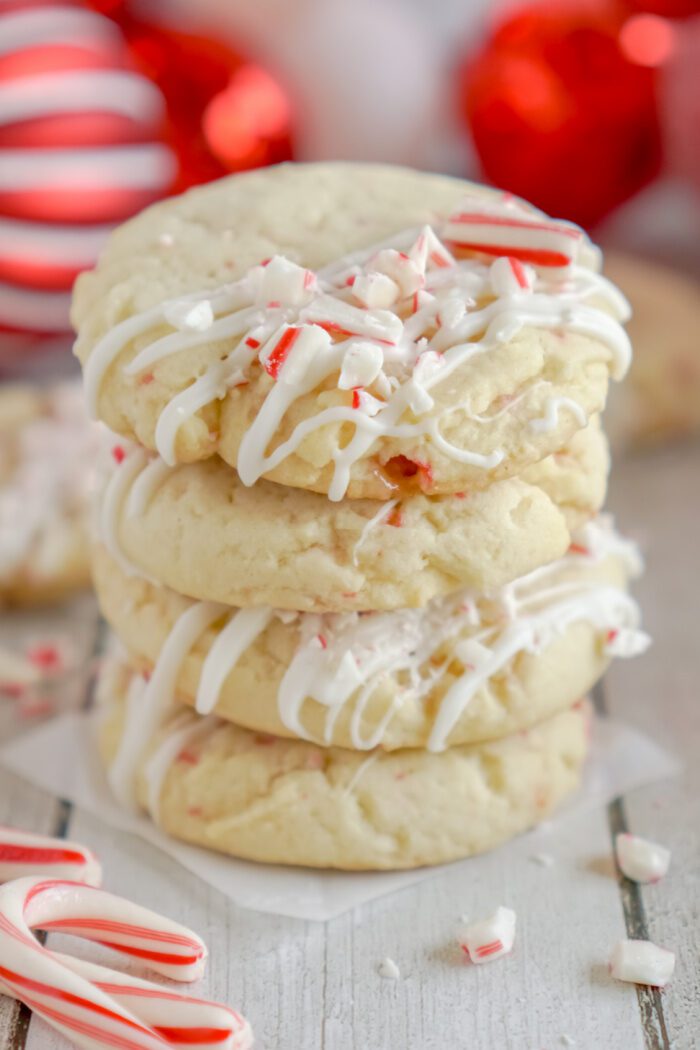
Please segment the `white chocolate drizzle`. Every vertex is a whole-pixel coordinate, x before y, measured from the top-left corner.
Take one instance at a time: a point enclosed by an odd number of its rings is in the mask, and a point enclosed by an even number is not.
[[[166,640],[149,681],[134,677],[126,704],[126,722],[118,754],[108,776],[119,799],[133,803],[133,780],[144,751],[173,708],[179,669],[200,636],[218,620],[224,622],[204,661],[195,706],[200,715],[215,711],[225,681],[243,654],[277,616],[284,623],[297,623],[301,640],[278,688],[278,712],[283,723],[294,736],[323,744],[331,744],[336,721],[347,702],[353,701],[350,732],[353,749],[373,751],[381,745],[386,729],[402,702],[425,698],[448,671],[454,676],[455,658],[464,666],[441,699],[428,744],[429,751],[443,751],[457,722],[477,691],[520,653],[539,654],[575,623],[590,623],[601,635],[601,646],[615,631],[641,637],[638,606],[621,588],[593,580],[575,568],[614,557],[621,560],[630,576],[638,572],[641,561],[634,545],[618,536],[604,516],[579,531],[572,551],[557,562],[542,567],[482,600],[465,591],[432,602],[423,609],[361,614],[290,614],[264,607],[233,612],[214,602],[194,602],[178,619]],[[213,715],[205,719],[185,712],[173,725],[147,763],[149,809],[157,815],[160,789],[170,763],[194,733],[193,740],[222,722]],[[368,702],[379,684],[390,677],[400,684],[386,710],[378,716],[369,733],[363,723]],[[303,706],[311,699],[328,709],[322,739],[316,740],[303,725]],[[642,646],[621,647],[620,655],[634,655]],[[489,606],[488,620],[478,612],[482,601]]]
[[[175,692],[178,674],[185,658],[197,640],[210,625],[225,614],[227,608],[212,602],[198,602],[187,609],[179,618],[164,644],[150,678],[134,677],[127,699],[125,725],[118,752],[109,770],[108,778],[114,794],[123,805],[133,809],[136,804],[135,785],[136,773],[146,749],[175,703]]]
[[[237,469],[243,483],[250,486],[293,454],[308,436],[323,426],[353,425],[354,435],[335,454],[329,499],[343,499],[355,464],[382,438],[417,439],[426,436],[443,454],[457,461],[490,471],[505,458],[502,448],[486,453],[455,446],[441,432],[444,417],[465,407],[457,404],[437,413],[432,392],[470,359],[511,341],[524,327],[562,330],[594,338],[610,349],[613,378],[622,378],[630,362],[630,343],[620,323],[630,316],[625,298],[605,279],[588,267],[592,249],[579,229],[538,216],[510,198],[495,202],[475,196],[440,228],[440,235],[458,236],[470,255],[456,259],[432,228],[396,234],[388,244],[352,254],[315,273],[279,256],[253,268],[233,284],[172,299],[117,324],[93,349],[85,366],[86,391],[91,412],[96,415],[102,381],[129,343],[153,330],[171,329],[144,346],[122,369],[134,377],[172,355],[220,341],[221,356],[164,407],[156,426],[155,446],[168,465],[177,462],[177,438],[182,424],[208,405],[223,399],[232,387],[251,381],[262,366],[275,381],[242,438],[237,455]],[[274,444],[290,406],[336,376],[336,387],[351,396],[351,404],[334,404],[299,422],[285,441]],[[535,432],[556,427],[560,408],[569,408],[583,426],[584,410],[569,398],[551,398],[544,418],[530,421]],[[490,244],[473,241],[491,228]],[[515,257],[504,254],[511,234]],[[589,302],[603,303],[607,312]]]

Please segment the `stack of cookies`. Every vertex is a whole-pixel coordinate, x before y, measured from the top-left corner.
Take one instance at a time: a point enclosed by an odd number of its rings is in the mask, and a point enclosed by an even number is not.
[[[610,378],[622,378],[629,362],[625,300],[599,272],[598,254],[578,228],[543,216],[517,199],[456,180],[393,168],[335,164],[285,166],[234,177],[156,206],[115,233],[96,271],[79,278],[73,306],[91,411],[112,430],[114,467],[102,497],[93,571],[101,605],[121,644],[101,676],[100,748],[113,790],[124,804],[143,808],[170,834],[232,855],[273,862],[344,868],[401,868],[446,861],[490,848],[544,818],[577,785],[586,753],[589,715],[585,695],[614,654],[632,655],[647,644],[625,585],[639,566],[635,551],[600,514],[609,460],[599,420]]]

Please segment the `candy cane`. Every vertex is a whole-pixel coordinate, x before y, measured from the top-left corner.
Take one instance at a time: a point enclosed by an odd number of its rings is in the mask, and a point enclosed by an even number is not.
[[[102,873],[100,863],[94,854],[83,845],[61,839],[44,836],[13,828],[0,826],[0,883],[31,874],[79,881],[96,887],[100,885]]]
[[[238,1013],[225,1005],[184,995],[148,981],[83,960],[54,952],[52,956],[78,975],[85,978],[124,1007],[173,1045],[195,1046],[200,1050],[245,1050],[252,1045],[252,1033],[249,1023]]]
[[[69,881],[22,878],[0,888],[0,990],[20,1000],[82,1048],[116,1047],[120,1050],[154,1050],[181,1045],[242,1050],[250,1045],[250,1029],[238,1013],[216,1004],[188,998],[148,982],[49,951],[36,941],[32,929],[67,932],[111,947],[142,961],[158,973],[187,983],[201,976],[207,952],[203,942],[189,930],[144,908],[95,888]]]
[[[525,262],[544,267],[565,267],[575,261],[583,236],[580,229],[564,223],[553,221],[544,221],[538,217],[495,215],[486,211],[470,210],[451,215],[441,232],[444,239],[453,246],[495,256],[509,256]]]

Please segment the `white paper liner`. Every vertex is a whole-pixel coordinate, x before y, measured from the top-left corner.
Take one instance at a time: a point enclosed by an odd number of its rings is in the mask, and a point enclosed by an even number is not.
[[[242,907],[285,916],[323,921],[331,919],[358,905],[431,877],[443,868],[428,868],[396,873],[345,873],[267,865],[230,858],[180,842],[165,835],[147,819],[122,810],[112,798],[91,737],[89,717],[73,713],[61,716],[0,749],[0,763],[33,784],[88,811],[107,824],[143,837]],[[573,815],[600,807],[629,790],[679,773],[679,762],[642,733],[607,718],[594,723],[592,755],[587,764],[583,787],[542,830],[527,834],[527,853],[536,849],[538,836],[550,838],[558,823]],[[522,848],[522,838],[500,848],[504,864],[512,863]],[[479,878],[480,857],[457,862],[465,866],[465,877]]]

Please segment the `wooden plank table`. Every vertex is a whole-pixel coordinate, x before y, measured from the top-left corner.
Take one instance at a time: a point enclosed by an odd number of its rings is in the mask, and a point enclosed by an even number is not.
[[[241,1008],[255,1028],[257,1050],[551,1050],[568,1045],[589,1050],[693,1050],[700,1046],[700,936],[698,880],[700,869],[700,802],[697,608],[698,583],[697,530],[700,519],[700,449],[685,445],[617,465],[611,501],[622,527],[638,531],[648,554],[648,572],[637,590],[656,644],[645,658],[616,665],[597,694],[600,706],[643,729],[686,760],[685,774],[679,779],[641,789],[603,809],[568,819],[547,844],[555,862],[546,868],[528,859],[505,866],[498,851],[487,858],[487,876],[475,887],[465,883],[464,866],[452,867],[413,887],[371,903],[324,925],[241,910],[142,840],[128,836],[0,771],[0,820],[89,842],[101,856],[109,873],[108,887],[182,920],[204,936],[211,949],[211,966],[203,991]],[[502,902],[518,911],[518,938],[513,955],[491,966],[465,966],[454,941],[454,924],[461,911],[480,916]],[[625,935],[649,937],[677,952],[677,972],[665,992],[652,992],[611,981],[605,965],[612,943]],[[641,888],[615,878],[611,847],[614,832],[626,828],[659,840],[673,849],[672,872],[661,885]],[[60,1050],[66,1043],[21,1007],[0,997],[0,1050]],[[385,955],[395,959],[402,973],[399,981],[381,980],[376,968]]]

